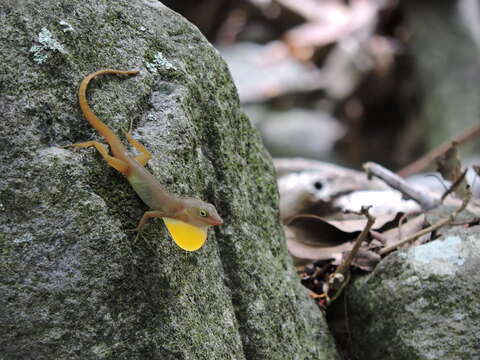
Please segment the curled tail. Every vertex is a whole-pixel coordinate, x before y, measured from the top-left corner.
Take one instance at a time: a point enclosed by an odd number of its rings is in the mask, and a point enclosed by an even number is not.
[[[115,157],[123,160],[127,156],[125,155],[126,149],[114,132],[94,114],[87,102],[86,93],[89,82],[94,78],[100,75],[109,74],[132,75],[139,73],[138,70],[123,71],[110,69],[104,69],[87,75],[82,81],[80,85],[78,94],[80,107],[85,117],[90,124],[94,128],[103,136],[110,146],[111,150]]]

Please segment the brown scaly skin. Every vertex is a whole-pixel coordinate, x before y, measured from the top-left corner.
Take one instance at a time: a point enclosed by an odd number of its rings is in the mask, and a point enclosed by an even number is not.
[[[107,163],[125,176],[139,196],[152,210],[145,212],[136,229],[140,232],[149,218],[156,217],[164,219],[176,243],[184,249],[192,251],[202,246],[205,240],[207,229],[211,226],[222,225],[223,221],[213,205],[194,198],[179,198],[169,193],[144,167],[152,155],[145,147],[131,136],[130,132],[125,134],[129,143],[141,154],[135,157],[129,156],[125,147],[115,133],[94,114],[87,102],[86,93],[89,82],[97,76],[107,74],[132,75],[138,74],[139,70],[124,71],[105,69],[87,75],[81,82],[78,93],[80,107],[86,119],[104,138],[109,145],[113,155],[109,154],[106,146],[96,141],[91,141],[75,144],[74,147],[95,147],[100,153]],[[177,226],[177,222],[172,225],[167,219],[178,220],[194,227],[183,227],[180,233],[170,226]],[[176,238],[174,237],[197,237],[195,228],[204,233],[205,238],[197,240]],[[181,246],[184,241],[190,242],[195,241],[196,245]]]

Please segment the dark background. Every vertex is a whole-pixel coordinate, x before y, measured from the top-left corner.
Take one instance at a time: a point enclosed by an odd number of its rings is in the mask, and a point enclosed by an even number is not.
[[[297,156],[330,161],[357,168],[365,161],[375,161],[394,170],[401,168],[428,150],[479,123],[480,119],[478,48],[480,36],[479,6],[477,1],[421,1],[413,2],[362,0],[353,1],[301,0],[191,0],[187,1],[163,1],[166,5],[192,21],[226,59],[236,83],[244,109],[252,121],[261,131],[265,144],[274,157],[288,157]],[[478,140],[462,147],[463,157],[474,161],[475,142],[478,152]]]

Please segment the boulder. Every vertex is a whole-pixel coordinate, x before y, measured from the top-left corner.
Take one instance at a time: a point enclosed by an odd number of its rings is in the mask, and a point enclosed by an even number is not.
[[[446,360],[469,359],[476,360],[480,359],[480,274],[478,270],[480,266],[480,227],[476,226],[468,229],[454,228],[446,232],[441,239],[411,248],[407,251],[398,251],[385,258],[371,274],[356,278],[346,292],[347,303],[345,307],[349,325],[351,352],[357,360],[401,360],[406,359],[428,360],[439,359]]]
[[[108,2],[95,0],[3,0],[0,5],[1,36],[0,127],[0,358],[7,359],[334,359],[338,357],[324,320],[299,283],[286,250],[284,236],[278,218],[278,195],[272,163],[258,136],[239,107],[237,94],[224,61],[194,26],[155,0],[121,0]],[[147,208],[120,174],[108,166],[94,149],[73,150],[62,145],[102,138],[87,124],[79,109],[76,94],[80,80],[87,74],[103,68],[140,69],[136,77],[104,76],[93,81],[89,89],[89,102],[96,113],[117,133],[133,124],[134,136],[154,154],[147,167],[161,183],[178,196],[193,196],[214,203],[226,224],[211,231],[205,247],[191,254],[178,248],[170,239],[161,221],[150,221],[143,236],[137,240],[131,231]]]

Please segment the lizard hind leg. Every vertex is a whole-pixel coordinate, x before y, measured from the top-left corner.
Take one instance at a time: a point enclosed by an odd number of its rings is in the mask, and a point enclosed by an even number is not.
[[[145,166],[147,163],[152,157],[152,155],[145,146],[131,136],[131,128],[128,132],[124,131],[123,131],[128,141],[135,149],[141,153],[141,154],[133,158],[135,159],[135,160],[143,166]]]
[[[68,145],[78,148],[94,147],[102,156],[109,165],[114,168],[121,173],[125,175],[128,173],[129,168],[128,164],[123,161],[108,154],[108,151],[105,145],[99,142],[95,141],[89,141],[70,145]]]

